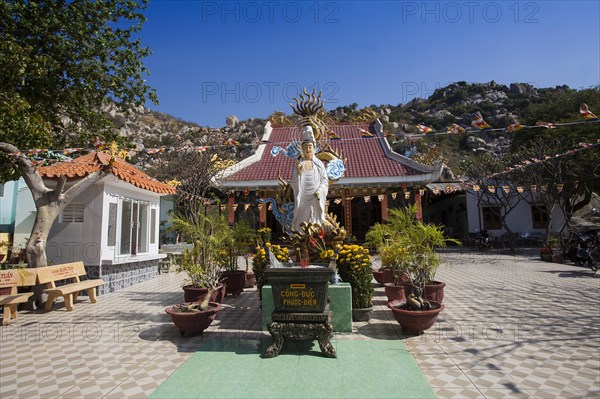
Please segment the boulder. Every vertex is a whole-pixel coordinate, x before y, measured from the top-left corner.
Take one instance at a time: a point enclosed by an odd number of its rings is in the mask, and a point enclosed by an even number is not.
[[[486,141],[478,137],[470,136],[468,136],[466,141],[466,145],[471,149],[476,149],[485,148],[486,144]]]
[[[238,120],[237,116],[233,115],[231,115],[226,117],[226,126],[230,128],[235,128],[239,121]]]

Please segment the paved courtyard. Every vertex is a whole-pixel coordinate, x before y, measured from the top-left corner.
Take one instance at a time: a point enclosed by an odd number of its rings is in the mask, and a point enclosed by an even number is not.
[[[431,330],[420,336],[405,336],[385,305],[385,297],[381,286],[375,289],[375,308],[371,322],[353,323],[354,334],[337,334],[334,341],[340,353],[352,341],[370,341],[373,348],[394,344],[406,345],[432,391],[441,398],[600,398],[600,274],[595,276],[587,269],[567,264],[539,262],[535,250],[521,250],[513,255],[494,252],[449,251],[443,255],[449,266],[440,268],[438,278],[446,282],[445,310]],[[227,297],[216,321],[202,336],[181,337],[164,312],[165,307],[182,301],[181,275],[170,273],[116,293],[101,296],[95,305],[85,299],[76,305],[74,312],[66,312],[61,303],[50,313],[21,311],[16,322],[0,329],[0,398],[145,398],[162,389],[157,389],[179,368],[183,369],[218,342],[236,345],[268,341],[268,335],[260,330],[261,317],[256,290],[247,290],[236,298]],[[380,384],[370,384],[367,391],[337,392],[338,397],[372,397],[395,396]],[[316,375],[329,359],[318,357],[312,352],[303,357],[311,362]],[[245,391],[233,393],[229,397],[257,397],[262,395],[248,384]],[[294,396],[287,391],[272,390],[272,397]],[[295,393],[303,397],[319,397],[319,392],[308,391]],[[197,378],[182,382],[201,386],[206,382]],[[403,370],[399,361],[396,379],[402,382]],[[255,354],[245,353],[249,359],[258,358],[259,348]],[[243,356],[237,353],[220,352],[222,356]],[[361,363],[361,355],[358,351],[353,361]],[[411,397],[409,391],[402,397]]]

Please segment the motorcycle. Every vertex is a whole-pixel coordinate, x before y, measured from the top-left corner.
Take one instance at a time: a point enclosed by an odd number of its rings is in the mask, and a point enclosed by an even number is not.
[[[577,265],[588,267],[595,273],[600,269],[600,240],[597,236],[600,232],[593,229],[594,230],[580,232],[575,235],[571,241],[570,249],[567,252],[566,257],[573,261]]]
[[[492,237],[488,234],[487,230],[483,230],[480,232],[476,232],[475,237],[475,241],[477,246],[479,250],[493,249],[493,241]]]

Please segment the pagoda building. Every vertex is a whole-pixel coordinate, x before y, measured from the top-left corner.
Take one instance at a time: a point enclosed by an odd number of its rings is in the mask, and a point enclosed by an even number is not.
[[[341,178],[329,184],[328,201],[328,213],[334,215],[350,236],[361,240],[372,225],[386,220],[389,208],[400,208],[409,204],[417,204],[421,216],[421,200],[427,183],[434,182],[441,176],[442,165],[424,165],[393,151],[384,135],[381,122],[377,119],[370,123],[328,125],[329,145],[343,160],[346,170]],[[255,227],[268,227],[272,229],[274,239],[284,231],[273,215],[274,201],[262,203],[258,200],[276,199],[283,202],[282,183],[290,180],[297,161],[284,155],[275,155],[278,147],[284,147],[290,143],[292,137],[298,137],[301,129],[296,126],[275,126],[269,121],[265,126],[261,143],[253,155],[226,169],[217,177],[216,182],[228,195],[227,207],[229,222],[233,224],[236,220],[245,219]]]

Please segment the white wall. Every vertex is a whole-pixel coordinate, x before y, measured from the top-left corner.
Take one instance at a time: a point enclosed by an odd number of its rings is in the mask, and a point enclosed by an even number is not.
[[[544,232],[546,229],[534,229],[530,203],[523,200],[522,199],[508,215],[506,220],[507,224],[514,233],[537,232]],[[474,232],[483,229],[483,218],[481,218],[481,227],[479,223],[481,210],[477,208],[477,193],[469,190],[466,197],[467,205],[469,232]],[[558,232],[564,224],[565,220],[559,207],[555,206],[552,212],[552,221],[551,232]],[[488,230],[490,235],[494,236],[498,236],[503,234],[505,230],[499,229]],[[481,206],[486,206],[482,200]]]
[[[128,183],[119,180],[111,176],[107,176],[103,198],[102,226],[105,226],[100,233],[101,237],[101,251],[103,263],[115,264],[159,258],[165,255],[159,255],[159,241],[160,203],[160,195],[147,190],[140,189]],[[119,199],[128,198],[149,202],[149,220],[152,214],[152,209],[156,209],[154,239],[148,239],[148,252],[144,254],[130,255],[119,255],[120,244],[119,240],[121,233],[121,211]],[[117,214],[117,226],[116,233],[117,241],[115,246],[108,246],[109,205],[111,203],[115,203],[119,204]],[[150,224],[148,230],[150,235]]]

